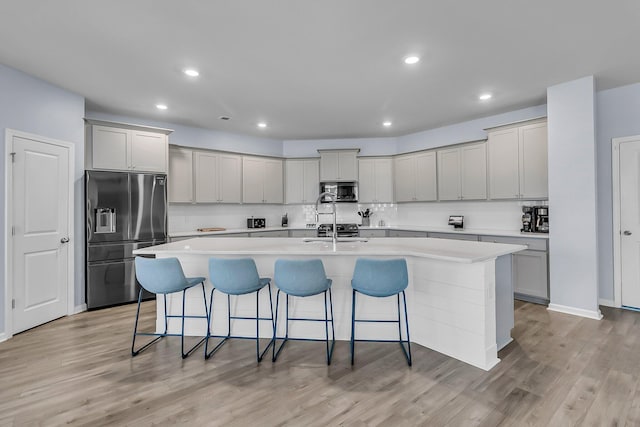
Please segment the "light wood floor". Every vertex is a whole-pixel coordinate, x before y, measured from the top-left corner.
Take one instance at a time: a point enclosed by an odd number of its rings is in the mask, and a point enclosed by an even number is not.
[[[414,344],[414,366],[408,369],[399,347],[393,344],[358,344],[355,368],[350,367],[348,342],[337,343],[332,366],[325,366],[323,343],[290,342],[274,365],[268,359],[257,365],[252,341],[237,340],[225,345],[211,360],[204,361],[201,350],[184,361],[179,356],[179,338],[168,338],[132,359],[129,350],[135,304],[80,314],[50,323],[18,335],[0,345],[0,425],[167,425],[176,424],[238,426],[263,425],[321,426],[332,425],[364,426],[369,425],[409,426],[532,425],[540,426],[591,425],[640,425],[640,313],[603,308],[604,320],[596,321],[547,311],[543,306],[516,302],[516,326],[513,332],[515,340],[499,353],[502,361],[488,373]],[[146,303],[143,325],[153,327],[154,304]]]

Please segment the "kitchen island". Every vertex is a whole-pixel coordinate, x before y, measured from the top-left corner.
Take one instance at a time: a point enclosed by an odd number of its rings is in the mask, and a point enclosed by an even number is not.
[[[526,249],[526,246],[505,244],[422,238],[371,238],[366,241],[343,239],[334,247],[330,239],[309,241],[296,238],[217,238],[192,239],[136,250],[135,255],[153,255],[159,258],[178,257],[187,276],[208,276],[208,257],[254,257],[261,277],[273,277],[274,262],[279,258],[298,259],[321,258],[327,274],[332,280],[336,340],[348,340],[350,336],[351,302],[351,279],[356,259],[362,257],[385,259],[403,257],[408,261],[409,285],[406,289],[411,341],[488,371],[499,362],[497,351],[511,341],[510,332],[513,325],[513,295],[510,254]],[[357,318],[379,318],[393,320],[397,314],[394,298],[363,297],[358,299]],[[321,296],[293,299],[290,309],[292,317],[323,317],[324,310]],[[358,325],[357,338],[397,339],[397,325],[376,323]],[[289,332],[291,336],[324,338],[324,325],[306,322],[292,322]],[[218,294],[214,298],[213,333],[226,334],[226,319],[227,299]],[[255,296],[240,296],[231,299],[232,309],[239,317],[255,314]],[[193,288],[187,293],[187,313],[196,314],[204,309],[201,289]],[[190,335],[204,335],[207,327],[201,320],[187,319],[184,332]],[[255,334],[255,322],[237,321],[231,325],[235,334]],[[181,300],[177,294],[169,297],[167,310],[171,314],[180,314]],[[157,300],[157,329],[164,329],[163,299]],[[268,316],[269,298],[267,292],[261,291],[261,316]],[[260,336],[268,339],[272,333],[268,322],[261,322]],[[178,331],[178,319],[171,319],[169,330]],[[212,284],[207,280],[208,294]]]

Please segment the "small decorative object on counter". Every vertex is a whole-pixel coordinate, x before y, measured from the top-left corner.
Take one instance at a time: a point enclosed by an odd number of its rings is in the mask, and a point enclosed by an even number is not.
[[[463,227],[463,216],[453,215],[452,214],[449,218],[448,225],[453,225],[454,229],[462,229]]]
[[[364,211],[358,211],[358,215],[362,217],[362,222],[361,226],[368,227],[370,224],[370,216],[374,213],[368,208]]]
[[[288,227],[288,215],[286,212],[282,217],[281,226],[284,227]]]
[[[251,229],[256,228],[265,228],[266,226],[266,219],[264,218],[256,218],[252,217],[247,219],[247,228]]]

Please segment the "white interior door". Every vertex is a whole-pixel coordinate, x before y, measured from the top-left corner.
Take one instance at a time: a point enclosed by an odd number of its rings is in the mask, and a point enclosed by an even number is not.
[[[71,148],[24,137],[13,135],[10,141],[14,159],[12,165],[12,188],[10,204],[13,224],[12,253],[13,298],[14,302],[12,332],[17,333],[66,315],[68,310],[68,283],[73,276],[69,270],[69,226],[69,222],[70,180],[69,163],[71,159]]]
[[[620,216],[621,234],[620,238],[621,256],[621,301],[623,306],[640,308],[640,141],[620,143],[620,165],[619,169],[620,179]]]

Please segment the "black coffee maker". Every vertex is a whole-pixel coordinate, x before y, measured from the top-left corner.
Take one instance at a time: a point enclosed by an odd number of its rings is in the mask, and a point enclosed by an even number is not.
[[[522,218],[522,225],[521,232],[549,233],[549,210],[548,206],[523,206],[522,209],[523,213]]]
[[[535,220],[534,229],[535,232],[544,233],[549,233],[549,210],[547,206],[534,206],[534,216]]]
[[[533,218],[534,212],[534,208],[529,206],[523,206],[522,209],[523,213],[522,218],[522,227],[521,232],[533,232],[534,221]]]

